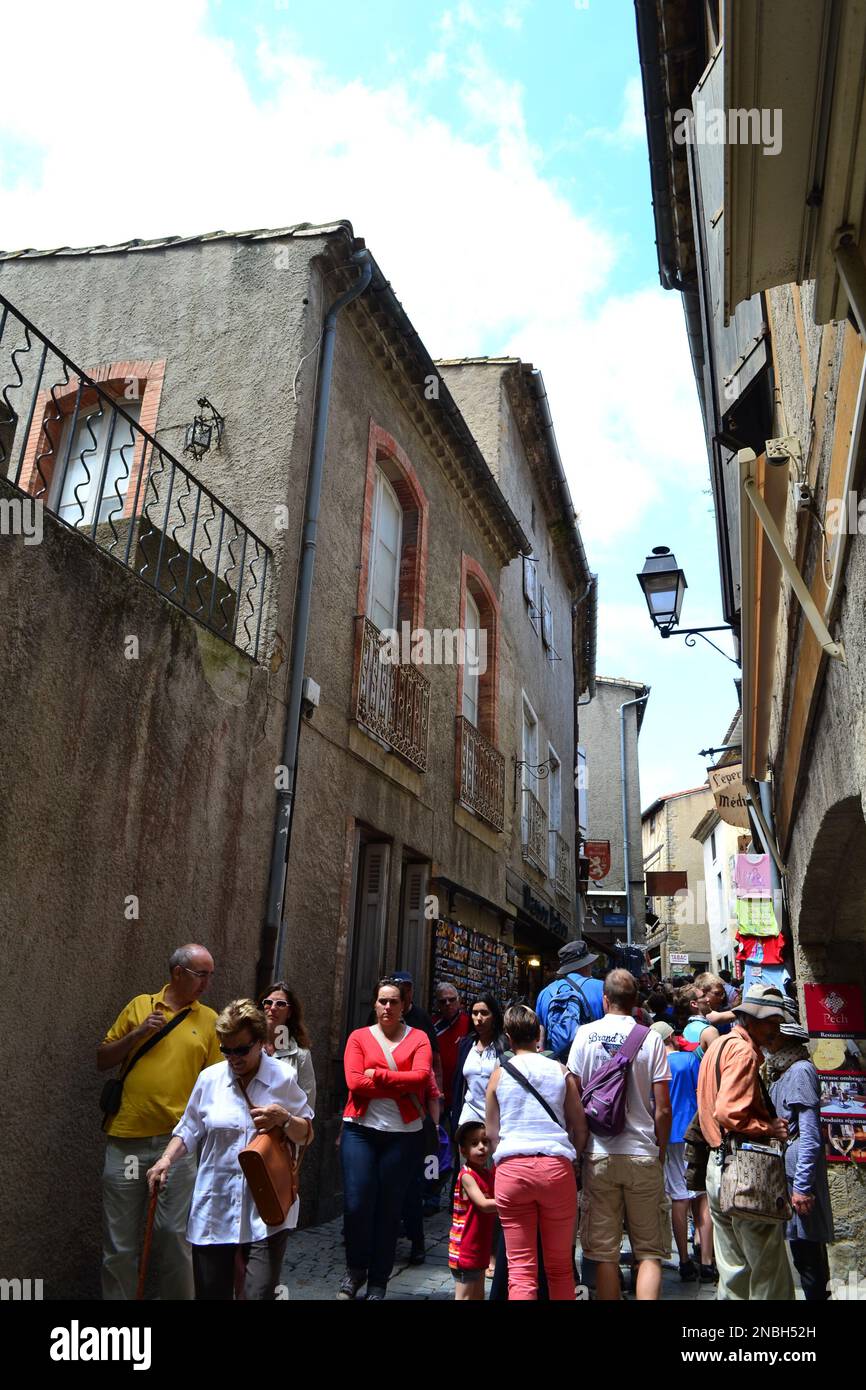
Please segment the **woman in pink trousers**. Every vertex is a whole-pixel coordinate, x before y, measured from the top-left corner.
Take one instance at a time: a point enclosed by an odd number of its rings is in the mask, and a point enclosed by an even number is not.
[[[536,1014],[524,1004],[506,1010],[504,1025],[514,1056],[503,1060],[493,1073],[487,1089],[486,1126],[495,1165],[495,1197],[506,1244],[509,1271],[508,1300],[534,1301],[538,1295],[538,1238],[540,1234],[550,1301],[574,1301],[576,1296],[573,1259],[577,1205],[575,1168],[587,1140],[588,1129],[575,1078],[560,1063],[539,1053],[540,1025]]]

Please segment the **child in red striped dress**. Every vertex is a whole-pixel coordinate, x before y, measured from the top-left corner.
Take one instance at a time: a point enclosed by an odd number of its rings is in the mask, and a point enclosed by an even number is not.
[[[467,1121],[458,1128],[456,1138],[462,1161],[455,1185],[453,1215],[449,1241],[449,1263],[455,1284],[455,1300],[460,1301],[483,1301],[485,1294],[485,1275],[492,1253],[497,1208],[494,1198],[493,1174],[489,1167],[490,1145],[484,1124],[479,1121]]]

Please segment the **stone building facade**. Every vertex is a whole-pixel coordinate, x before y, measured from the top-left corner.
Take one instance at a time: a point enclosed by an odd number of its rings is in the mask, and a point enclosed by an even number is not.
[[[304,1220],[334,1212],[339,1195],[335,1140],[343,1097],[342,1046],[347,1030],[365,1019],[378,974],[402,966],[415,974],[422,1003],[440,968],[438,944],[456,930],[471,931],[481,965],[500,964],[503,990],[517,989],[531,952],[575,933],[575,828],[570,786],[576,697],[590,686],[595,604],[588,569],[530,369],[519,368],[497,398],[508,446],[485,454],[375,261],[369,286],[338,318],[309,629],[302,671],[319,689],[302,720],[285,898],[286,948],[279,962],[265,921],[276,790],[281,775],[307,483],[317,397],[317,350],[327,307],[355,282],[357,242],[348,224],[0,257],[0,293],[120,402],[133,381],[152,460],[165,447],[268,547],[267,599],[254,656],[180,604],[177,581],[150,586],[91,543],[103,521],[77,533],[45,510],[43,545],[2,544],[3,644],[19,655],[2,673],[5,745],[21,753],[9,761],[6,806],[12,831],[2,848],[3,903],[31,932],[11,931],[7,967],[20,992],[33,980],[33,934],[46,943],[40,970],[75,1007],[58,1009],[59,1045],[26,1069],[26,1084],[53,1096],[69,1142],[51,1174],[25,1131],[16,1140],[15,1168],[29,1174],[42,1212],[70,1187],[77,1196],[50,1225],[35,1220],[23,1193],[6,1190],[5,1229],[23,1264],[58,1294],[92,1292],[97,1274],[99,1135],[89,1120],[99,1087],[90,1052],[130,995],[163,984],[169,951],[194,937],[212,947],[219,968],[209,1001],[216,1007],[286,974],[304,1001],[319,1082],[317,1141],[305,1165]],[[526,799],[520,796],[522,691],[535,701],[542,734],[561,760],[563,781],[555,848],[527,859]],[[245,609],[219,548],[213,573],[193,568],[190,508],[161,525],[176,581],[179,556],[241,632]],[[43,424],[25,410],[2,420],[4,473],[30,459],[10,497],[40,489],[31,437]],[[555,668],[523,593],[523,555],[537,552],[559,657]],[[202,397],[224,417],[222,437],[193,465],[181,449]],[[459,656],[460,633],[486,656],[473,667]],[[26,846],[38,843],[45,875],[34,875]],[[142,904],[137,925],[123,920],[129,894]],[[4,379],[12,382],[9,334],[2,340]],[[145,526],[127,497],[129,536]],[[515,903],[508,873],[530,887]],[[66,421],[75,396],[54,398]],[[184,475],[166,459],[162,475],[179,482]],[[125,659],[128,637],[137,638],[138,659]]]
[[[804,1023],[805,985],[845,984],[866,992],[866,543],[861,522],[864,475],[863,405],[866,398],[866,255],[864,251],[864,115],[861,74],[866,49],[866,16],[860,6],[815,6],[802,0],[762,11],[760,26],[752,24],[751,7],[725,7],[725,32],[719,4],[637,2],[660,279],[681,294],[706,433],[717,521],[723,614],[734,629],[742,672],[742,761],[754,845],[771,853],[781,880],[792,971]],[[722,101],[733,109],[784,110],[785,138],[777,158],[764,158],[749,140],[714,147],[673,139],[674,113]],[[830,1248],[831,1273],[844,1283],[849,1272],[866,1273],[866,1130],[854,1130],[855,1161],[828,1161],[837,1240]],[[836,1059],[866,1072],[866,1043],[836,1044]]]
[[[639,761],[639,736],[647,706],[648,686],[623,678],[596,676],[596,697],[579,712],[581,765],[585,781],[585,823],[582,828],[585,840],[610,842],[610,871],[603,879],[591,879],[587,896],[589,912],[585,926],[594,941],[610,949],[626,939],[627,916],[622,797],[621,706],[629,704],[624,714],[631,901],[635,944],[645,942],[646,906],[642,857]]]
[[[653,968],[663,976],[695,973],[710,967],[710,947],[706,908],[707,894],[703,848],[692,838],[695,825],[712,807],[712,794],[705,786],[659,797],[642,812],[643,873],[676,871],[687,874],[687,889],[671,896],[648,898],[647,948]],[[670,959],[674,955],[687,956],[687,961],[678,964]]]

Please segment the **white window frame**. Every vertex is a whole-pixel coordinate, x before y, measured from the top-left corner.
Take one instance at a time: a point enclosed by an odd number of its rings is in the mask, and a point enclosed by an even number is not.
[[[480,678],[478,670],[479,636],[481,629],[481,612],[475,597],[467,587],[465,595],[464,615],[465,659],[463,673],[462,714],[477,730],[479,727],[480,701]],[[469,631],[475,632],[474,644],[470,647]],[[474,702],[474,718],[471,712],[471,706]],[[470,659],[474,654],[474,667]],[[471,692],[474,687],[474,700]],[[470,620],[477,619],[477,624]]]
[[[374,498],[373,519],[368,567],[367,602],[367,616],[374,624],[373,609],[375,598],[375,586],[376,560],[379,552],[381,521],[381,498],[385,489],[390,491],[397,509],[399,520],[397,559],[395,570],[391,622],[383,625],[375,624],[381,631],[385,628],[397,629],[399,606],[400,567],[403,541],[403,511],[394,487],[381,467],[377,465]]]

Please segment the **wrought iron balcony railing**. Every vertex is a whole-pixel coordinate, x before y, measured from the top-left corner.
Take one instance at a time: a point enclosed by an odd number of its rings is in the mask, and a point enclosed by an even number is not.
[[[136,403],[116,400],[103,385],[90,378],[0,295],[0,476],[67,526],[78,531],[184,611],[254,659],[258,657],[272,554],[264,543],[138,423]]]
[[[457,736],[459,743],[460,771],[459,800],[498,831],[502,831],[504,823],[505,783],[505,760],[503,754],[488,741],[467,718],[457,716]]]
[[[430,682],[416,666],[396,664],[384,655],[385,640],[377,627],[366,617],[360,619],[362,630],[356,716],[359,724],[387,744],[397,753],[422,771],[427,771]]]
[[[554,831],[552,836],[555,846],[555,871],[554,880],[555,892],[570,899],[572,895],[572,851],[568,842],[559,831]]]
[[[522,838],[523,857],[529,862],[546,875],[548,871],[547,815],[537,798],[529,788],[523,788]]]

